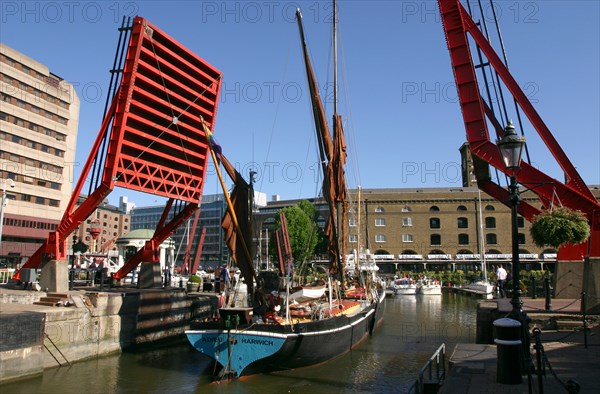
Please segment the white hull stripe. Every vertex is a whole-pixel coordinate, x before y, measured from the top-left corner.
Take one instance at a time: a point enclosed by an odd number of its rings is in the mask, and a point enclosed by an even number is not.
[[[231,335],[251,335],[267,337],[283,338],[285,339],[289,338],[302,337],[335,333],[346,330],[362,322],[376,311],[372,308],[366,315],[352,323],[335,329],[314,331],[303,333],[294,333],[282,334],[265,331],[245,330],[240,330],[232,329],[229,331]],[[206,334],[213,335],[226,334],[228,330],[220,329],[211,329],[209,330],[188,330],[184,332],[187,334],[194,334],[199,335]]]

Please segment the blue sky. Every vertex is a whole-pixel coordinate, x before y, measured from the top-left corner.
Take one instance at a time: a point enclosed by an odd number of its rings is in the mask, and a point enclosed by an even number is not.
[[[1,1],[1,41],[48,66],[52,72],[75,84],[81,105],[75,174],[79,174],[100,126],[108,83],[122,16],[143,16],[223,72],[223,88],[214,131],[226,155],[246,174],[251,167],[259,171],[257,188],[270,196],[277,193],[284,199],[311,197],[318,193],[314,131],[294,11],[298,6],[302,9],[306,34],[323,97],[331,81],[331,1],[149,1],[47,2]],[[340,2],[340,113],[345,117],[350,160],[347,170],[350,188],[421,187],[457,187],[461,186],[459,149],[466,137],[440,18],[435,1],[378,1],[354,0]],[[496,9],[512,73],[588,185],[600,183],[600,1],[517,1],[496,1]],[[564,178],[533,128],[524,127],[533,164],[557,179]],[[109,198],[115,203],[120,195],[128,195],[139,207],[163,202],[155,197],[117,188]],[[216,176],[209,174],[204,194],[219,192]],[[486,0],[483,9],[488,24],[493,15]],[[333,109],[330,98],[326,104],[328,114]],[[511,105],[511,118],[517,118]]]

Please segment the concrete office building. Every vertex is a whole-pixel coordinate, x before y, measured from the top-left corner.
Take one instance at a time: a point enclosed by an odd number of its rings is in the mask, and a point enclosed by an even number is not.
[[[2,241],[0,247],[0,263],[5,264],[17,263],[34,253],[47,238],[49,231],[55,230],[71,197],[80,103],[72,85],[53,73],[44,65],[5,45],[0,43],[0,191],[6,188],[6,205],[3,212]]]

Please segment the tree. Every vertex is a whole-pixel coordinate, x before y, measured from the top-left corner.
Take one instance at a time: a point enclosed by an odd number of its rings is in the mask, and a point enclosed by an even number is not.
[[[318,238],[317,233],[318,227],[313,219],[315,210],[313,206],[306,200],[302,200],[296,206],[287,207],[282,210],[286,218],[288,231],[290,240],[290,244],[295,263],[300,264],[306,259],[313,255]],[[279,216],[277,214],[276,223],[276,228],[280,230],[281,226]]]
[[[565,244],[580,244],[587,240],[590,234],[590,228],[586,217],[581,212],[564,207],[560,207],[545,211],[533,217],[530,232],[533,240],[536,245],[542,247],[548,245],[557,248]]]

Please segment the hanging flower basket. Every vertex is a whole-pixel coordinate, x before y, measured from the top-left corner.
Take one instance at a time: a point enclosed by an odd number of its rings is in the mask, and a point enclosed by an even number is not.
[[[530,233],[535,244],[540,247],[549,246],[557,248],[565,244],[580,244],[587,240],[590,234],[590,227],[587,219],[581,212],[564,207],[560,207],[545,211],[533,217]]]

